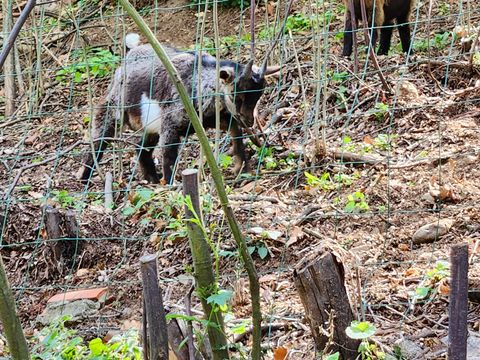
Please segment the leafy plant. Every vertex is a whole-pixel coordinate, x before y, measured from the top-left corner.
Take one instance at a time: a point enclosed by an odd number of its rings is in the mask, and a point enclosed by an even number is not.
[[[158,224],[171,231],[168,237],[171,240],[178,238],[185,238],[187,235],[183,214],[184,198],[180,193],[158,190],[154,190],[147,188],[139,188],[129,194],[129,201],[122,211],[123,215],[137,221],[140,219],[141,224],[146,225],[150,223]]]
[[[262,241],[259,241],[254,244],[255,245],[249,246],[248,247],[248,251],[250,255],[253,255],[256,251],[258,255],[262,260],[265,259],[268,255],[268,249]]]
[[[347,71],[342,71],[344,72],[333,72],[330,79],[334,82],[342,82],[348,79],[350,75],[349,74]]]
[[[379,134],[374,140],[374,147],[382,151],[386,151],[391,150],[391,148],[395,145],[395,141],[398,137],[398,135],[396,134]]]
[[[424,299],[428,296],[434,293],[435,285],[439,283],[442,280],[450,275],[449,263],[445,261],[438,261],[433,269],[428,270],[426,274],[426,279],[422,281],[420,285],[415,289],[413,296],[414,300],[420,299]]]
[[[382,102],[379,103],[376,103],[374,109],[370,110],[370,113],[373,114],[376,120],[384,120],[387,116],[389,113],[389,105]]]
[[[110,50],[99,48],[88,48],[86,49],[73,52],[72,57],[73,63],[66,66],[56,72],[56,80],[60,82],[65,83],[71,80],[75,83],[83,83],[88,77],[93,78],[101,78],[111,74],[116,67],[120,60],[119,56],[111,53]]]
[[[306,178],[307,184],[309,188],[317,188],[317,187],[323,190],[330,190],[334,188],[334,187],[330,178],[330,173],[326,172],[322,174],[320,178],[305,171],[304,174]]]
[[[367,202],[365,200],[365,195],[360,191],[356,191],[356,192],[347,196],[347,202],[345,206],[344,211],[350,213],[354,213],[364,212],[369,210],[369,206]]]
[[[322,360],[339,360],[340,358],[340,354],[341,353],[337,352],[333,354],[332,354],[322,357]]]
[[[222,153],[219,156],[219,160],[220,166],[224,169],[226,169],[232,165],[233,161],[232,157],[226,154]]]
[[[272,170],[278,167],[278,163],[276,160],[273,155],[274,153],[274,148],[272,147],[260,147],[262,148],[257,148],[257,156],[260,162],[264,164],[267,170]]]
[[[353,175],[343,174],[344,173],[334,174],[333,178],[329,172],[324,172],[320,178],[307,172],[304,172],[306,179],[307,184],[306,189],[315,188],[319,188],[323,190],[333,190],[339,188],[343,186],[350,186],[353,182],[353,181],[359,177],[359,173],[357,171]]]
[[[70,360],[85,360],[89,359],[102,360],[141,360],[142,350],[139,344],[138,333],[135,331],[130,331],[121,335],[114,336],[108,343],[103,343],[102,339],[96,338],[88,342],[88,346],[82,337],[78,336],[76,331],[72,329],[68,329],[64,324],[70,320],[70,316],[65,316],[56,320],[50,325],[39,332],[33,337],[36,344],[32,349],[32,360],[49,360],[53,359]]]
[[[454,36],[452,32],[448,31],[440,33],[436,33],[432,39],[421,39],[414,42],[413,47],[415,51],[419,52],[423,52],[427,51],[430,43],[430,48],[441,50],[445,49],[452,41],[451,37]]]
[[[439,13],[440,15],[445,16],[449,15],[451,11],[450,6],[451,5],[447,2],[443,2],[439,4],[439,9],[438,7]]]
[[[375,344],[371,344],[368,339],[375,334],[376,330],[375,326],[371,323],[367,322],[352,321],[351,325],[346,329],[346,335],[353,339],[362,340],[359,346],[358,350],[361,356],[361,360],[382,360],[386,357],[385,353],[380,351]]]
[[[208,304],[214,305],[214,307],[218,307],[223,312],[227,311],[228,307],[228,303],[229,301],[232,297],[233,293],[232,291],[224,290],[219,289],[217,293],[211,295],[206,299]]]
[[[57,202],[62,208],[68,208],[73,206],[76,202],[76,201],[75,197],[70,194],[67,190],[52,190],[52,195],[54,195],[53,200]]]

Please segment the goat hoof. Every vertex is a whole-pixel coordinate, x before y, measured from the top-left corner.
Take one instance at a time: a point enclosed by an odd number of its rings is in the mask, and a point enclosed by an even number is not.
[[[154,174],[147,174],[149,175],[145,175],[145,179],[148,183],[152,183],[156,184],[160,183],[160,179],[159,179],[158,175]]]
[[[84,184],[86,184],[90,178],[91,176],[92,170],[91,168],[86,166],[82,166],[77,172],[75,176],[79,180]]]
[[[247,162],[244,162],[240,163],[236,163],[233,169],[233,173],[237,176],[241,174],[244,174],[249,173],[250,169]]]

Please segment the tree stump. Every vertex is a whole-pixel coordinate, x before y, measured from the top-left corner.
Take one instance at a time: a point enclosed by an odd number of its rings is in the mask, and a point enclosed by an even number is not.
[[[45,208],[45,227],[48,239],[52,241],[49,246],[53,254],[53,262],[59,273],[63,273],[64,266],[71,267],[75,265],[75,255],[80,253],[81,249],[81,243],[79,240],[80,229],[77,221],[75,211],[71,210],[64,212],[47,204]]]
[[[344,332],[354,319],[344,284],[344,267],[331,253],[326,253],[319,259],[309,264],[303,269],[294,271],[294,282],[305,310],[305,315],[312,332],[317,350],[324,353],[333,353],[338,351],[343,359],[355,359],[360,341],[349,338]]]

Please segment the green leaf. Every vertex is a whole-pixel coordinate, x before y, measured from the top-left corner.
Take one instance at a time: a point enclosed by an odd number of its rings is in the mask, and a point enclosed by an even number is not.
[[[306,178],[308,184],[313,186],[314,185],[318,184],[320,181],[321,180],[317,177],[305,171],[304,174]]]
[[[417,298],[422,299],[426,297],[429,293],[431,290],[431,288],[429,287],[417,287],[415,290],[415,294]]]
[[[242,323],[233,327],[232,326],[231,332],[234,334],[241,334],[245,333],[247,328],[246,327],[247,324],[246,323]]]
[[[146,188],[141,188],[136,190],[137,195],[143,200],[146,201],[150,200],[154,195],[154,191],[150,189]]]
[[[355,208],[355,202],[353,201],[349,201],[346,205],[344,209],[344,211],[350,213],[354,212]]]
[[[93,355],[98,356],[102,354],[107,348],[107,346],[103,344],[102,340],[98,338],[94,339],[89,342],[89,348]]]
[[[340,356],[339,352],[336,352],[336,353],[329,355],[322,360],[339,360]]]
[[[366,339],[370,337],[375,334],[376,330],[375,326],[374,325],[369,323],[370,322],[364,322],[352,321],[351,326],[347,327],[346,332],[347,336],[348,336],[353,339]]]
[[[230,299],[232,297],[233,293],[232,291],[225,290],[221,290],[216,294],[214,294],[210,296],[206,299],[209,304],[213,303],[219,306],[223,306],[227,304],[227,303]]]
[[[257,249],[257,251],[259,255],[262,260],[266,258],[268,254],[268,249],[266,247],[262,246]]]
[[[128,206],[123,209],[122,213],[124,216],[128,216],[133,215],[136,211],[136,209],[134,207]]]
[[[82,73],[78,72],[75,72],[74,77],[74,81],[75,83],[79,83],[82,82]]]

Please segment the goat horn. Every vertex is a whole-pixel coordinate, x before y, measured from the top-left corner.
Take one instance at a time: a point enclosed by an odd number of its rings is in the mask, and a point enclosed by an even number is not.
[[[249,79],[252,77],[252,74],[253,60],[250,60],[245,67],[243,72],[241,76],[242,78]]]
[[[290,12],[293,1],[294,0],[290,0],[287,7],[285,11],[285,16],[281,27],[274,41],[266,53],[260,72],[260,78],[264,78],[266,72],[268,59],[271,53],[279,41],[284,31],[286,24],[287,19]]]

